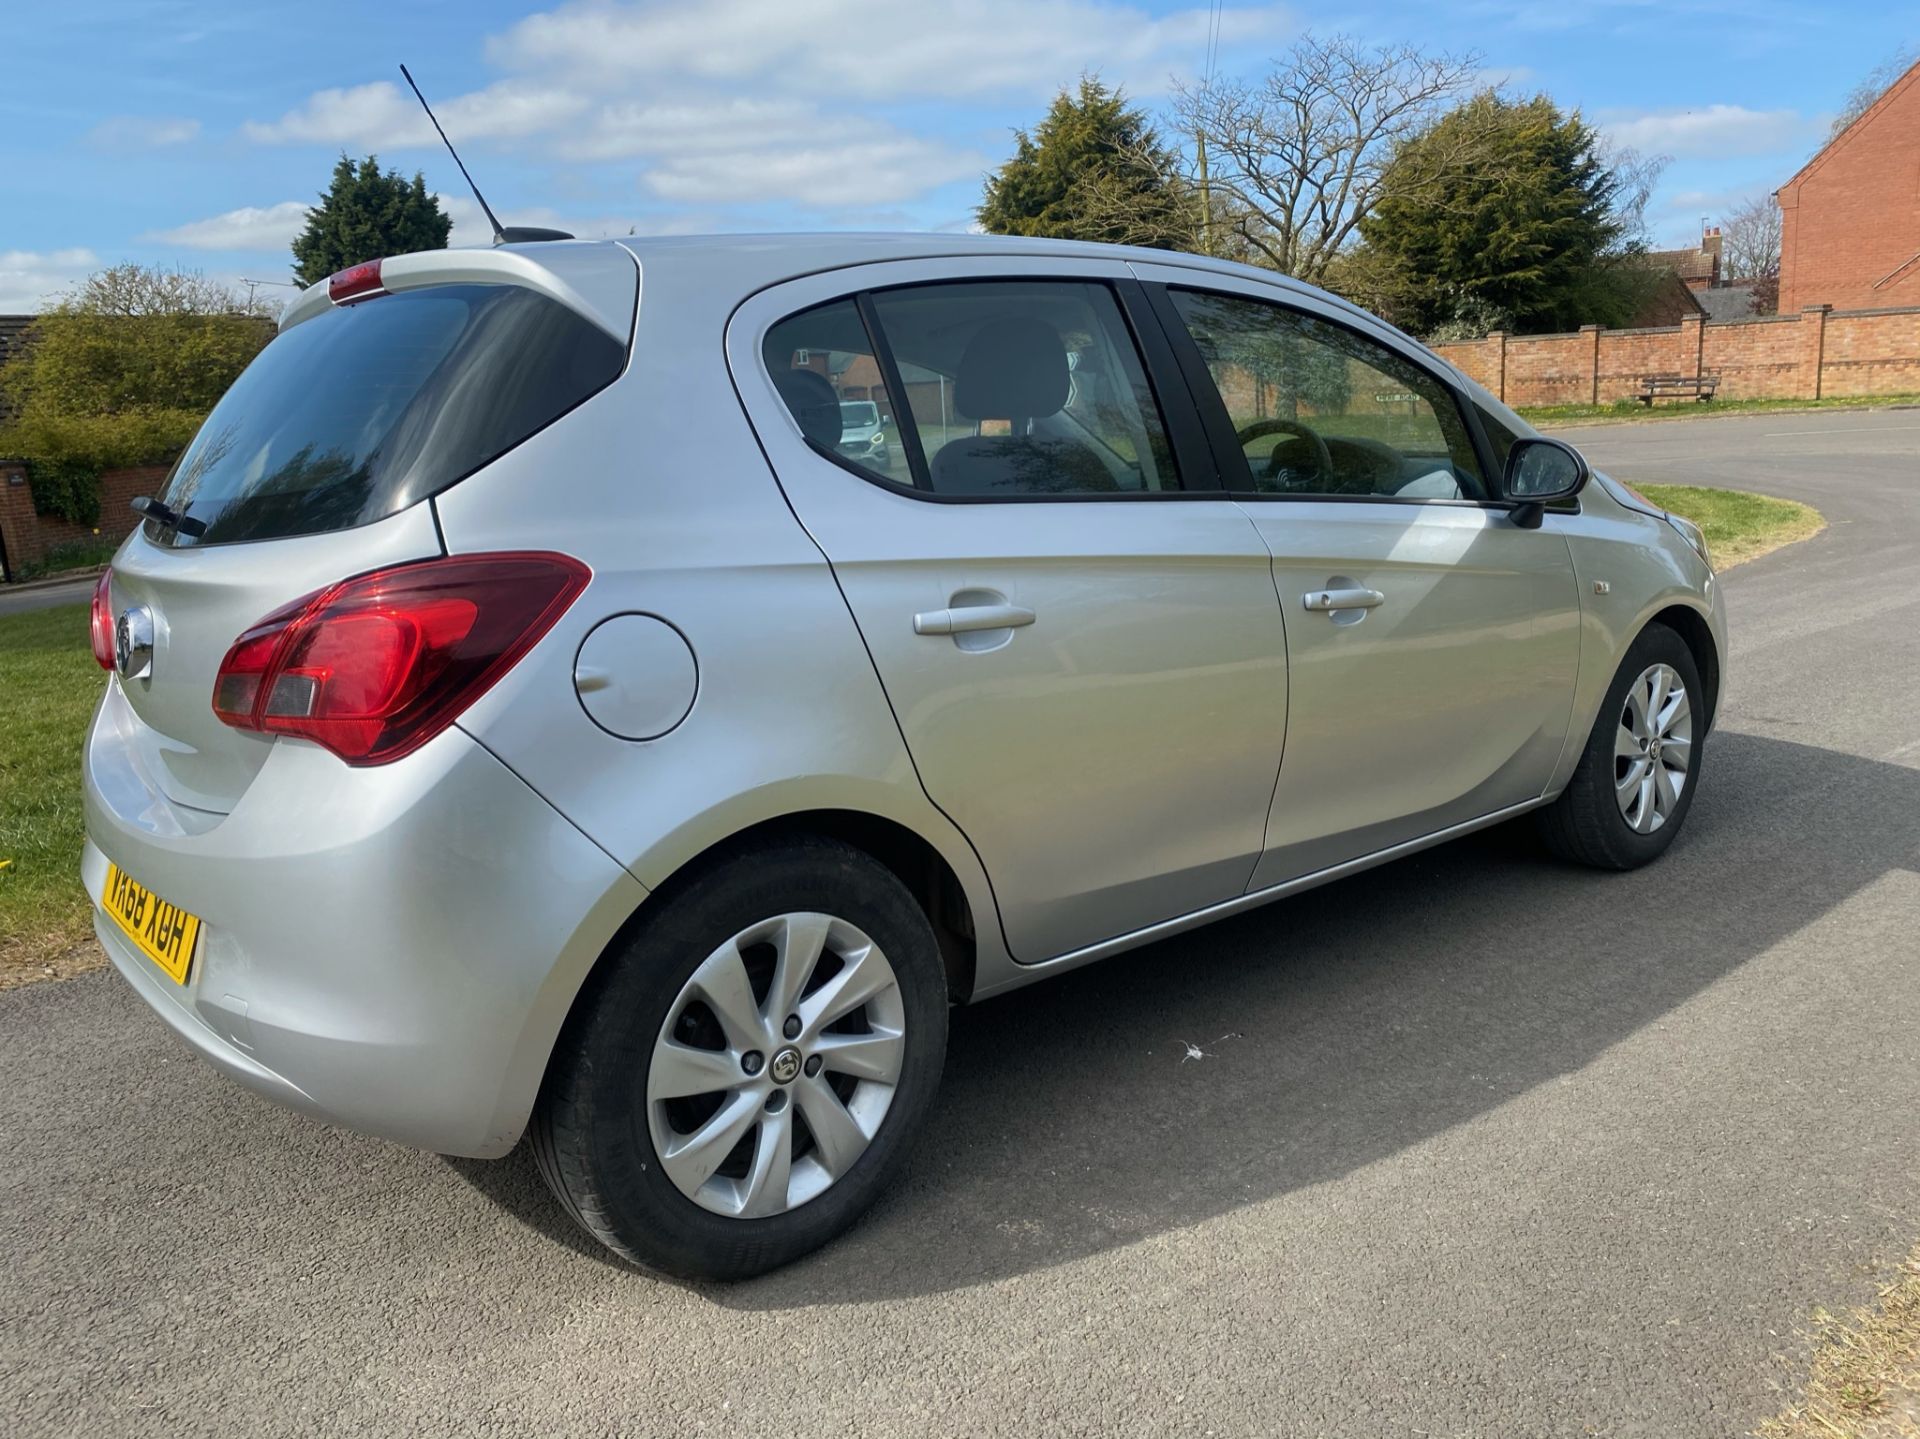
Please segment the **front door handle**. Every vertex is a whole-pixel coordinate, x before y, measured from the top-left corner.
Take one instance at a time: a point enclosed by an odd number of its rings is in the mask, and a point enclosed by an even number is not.
[[[919,613],[913,617],[914,632],[920,635],[952,635],[970,632],[1017,628],[1033,624],[1036,618],[1035,611],[1011,604],[991,604],[950,608]]]
[[[1357,609],[1371,609],[1384,603],[1385,595],[1370,588],[1356,587],[1313,591],[1303,595],[1303,606],[1307,611],[1326,612]]]

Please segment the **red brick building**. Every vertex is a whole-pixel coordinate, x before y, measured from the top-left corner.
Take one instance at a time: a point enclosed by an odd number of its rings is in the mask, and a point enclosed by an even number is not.
[[[1781,314],[1792,314],[1807,306],[1828,305],[1841,310],[1920,306],[1920,63],[1915,64],[1776,192],[1783,219],[1779,306]]]

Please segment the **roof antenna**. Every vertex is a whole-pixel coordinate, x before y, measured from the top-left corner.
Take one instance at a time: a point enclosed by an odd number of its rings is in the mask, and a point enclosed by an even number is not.
[[[473,193],[492,230],[494,246],[512,243],[574,239],[572,234],[555,229],[526,226],[502,227],[464,165],[406,66],[403,62],[399,67]]]

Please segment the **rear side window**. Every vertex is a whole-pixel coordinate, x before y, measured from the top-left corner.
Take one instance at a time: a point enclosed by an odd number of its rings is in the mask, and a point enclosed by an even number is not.
[[[912,486],[914,473],[897,431],[897,409],[855,302],[847,298],[786,318],[770,330],[763,346],[763,359],[777,389],[805,438],[840,461],[894,484]]]
[[[1129,328],[1111,289],[1103,283],[1065,280],[954,281],[876,291],[867,298],[866,312],[853,300],[838,301],[786,319],[769,331],[764,359],[799,428],[816,446],[879,477],[943,496],[993,498],[1145,494],[1181,488],[1164,423]],[[879,433],[860,421],[862,399],[875,404],[883,416]]]
[[[328,311],[277,336],[223,397],[174,468],[160,497],[169,507],[207,525],[197,540],[148,521],[148,539],[184,545],[279,538],[347,529],[389,516],[447,488],[527,439],[618,377],[626,347],[596,325],[550,298],[514,285],[449,285],[400,292]]]

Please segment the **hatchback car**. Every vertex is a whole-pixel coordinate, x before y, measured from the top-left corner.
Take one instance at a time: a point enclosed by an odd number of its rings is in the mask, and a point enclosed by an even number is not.
[[[104,948],[135,991],[203,1058],[269,1098],[368,1133],[452,1155],[503,1156],[525,1137],[563,1207],[634,1263],[683,1276],[745,1277],[792,1259],[846,1229],[897,1171],[935,1096],[951,1005],[990,996],[1529,812],[1557,854],[1616,870],[1658,857],[1686,820],[1725,671],[1723,606],[1699,531],[1605,479],[1414,341],[1343,301],[1273,274],[1190,256],[1016,239],[841,237],[568,242],[408,255],[356,267],[305,291],[181,457],[97,590],[93,642],[111,677],[85,746],[86,880]],[[892,415],[894,443],[865,455],[846,446],[850,402]]]

